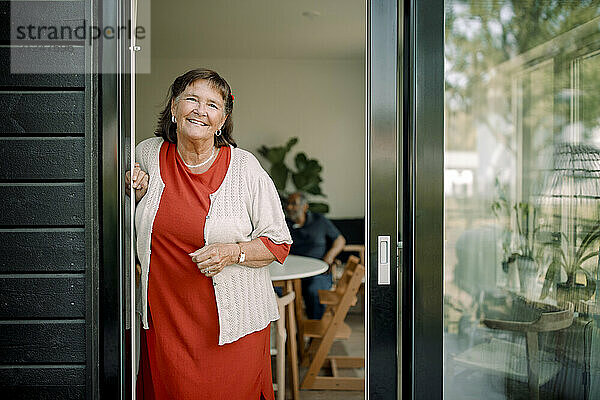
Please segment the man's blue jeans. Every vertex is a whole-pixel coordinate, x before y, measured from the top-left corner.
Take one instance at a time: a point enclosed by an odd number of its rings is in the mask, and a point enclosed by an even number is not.
[[[320,304],[318,292],[320,290],[329,290],[332,286],[332,278],[330,273],[326,273],[324,274],[318,275],[311,277],[301,279],[302,289],[302,296],[304,300],[306,308],[306,314],[309,319],[321,319],[327,306]]]

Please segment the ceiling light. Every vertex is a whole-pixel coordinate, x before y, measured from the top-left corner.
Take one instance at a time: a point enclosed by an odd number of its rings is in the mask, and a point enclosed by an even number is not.
[[[321,13],[317,11],[305,11],[301,14],[305,17],[311,19],[313,19],[317,17],[321,16]]]

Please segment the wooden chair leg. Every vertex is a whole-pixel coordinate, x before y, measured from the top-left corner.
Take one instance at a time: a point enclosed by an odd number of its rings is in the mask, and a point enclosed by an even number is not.
[[[277,322],[277,334],[276,339],[277,345],[276,368],[277,390],[277,400],[285,400],[286,385],[285,378],[285,355],[286,351],[285,347],[287,331],[286,330],[285,305],[280,308],[280,318]]]
[[[364,390],[364,386],[365,382],[364,378],[354,377],[343,377],[338,374],[338,369],[345,368],[364,368],[364,357],[334,356],[328,356],[328,352],[334,339],[334,334],[326,334],[320,344],[316,353],[302,382],[301,387],[303,389],[334,390]],[[319,371],[325,365],[330,367],[333,376],[318,376]]]
[[[306,349],[305,350],[302,354],[301,361],[300,359],[302,367],[309,367],[311,359],[313,358],[320,344],[320,339],[318,338],[311,338],[309,343]]]
[[[303,320],[304,322],[303,306],[302,287],[300,279],[295,279],[292,283],[295,294],[295,301],[294,301],[296,324],[298,330],[297,341],[297,348],[301,357],[305,347],[304,338]]]
[[[314,356],[311,361],[309,368],[305,376],[301,387],[304,389],[308,389],[313,387],[316,378],[327,357],[327,354],[334,340],[334,327],[332,327],[328,330],[332,332],[326,333],[321,342]]]
[[[531,400],[539,400],[539,372],[540,364],[539,359],[538,336],[538,332],[527,332],[526,335],[527,363],[528,376],[529,394]]]
[[[291,376],[292,384],[293,400],[300,400],[299,389],[298,355],[296,336],[297,334],[296,322],[295,307],[291,305],[287,307],[288,313],[287,317],[288,335],[288,348],[290,356],[290,361],[292,377]],[[286,288],[288,293],[294,290],[291,281],[286,281]]]

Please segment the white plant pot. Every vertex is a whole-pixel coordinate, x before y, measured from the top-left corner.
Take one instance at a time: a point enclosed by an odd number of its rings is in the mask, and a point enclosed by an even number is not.
[[[538,270],[535,261],[530,259],[518,257],[514,263],[518,272],[519,289],[519,293],[529,298],[537,298],[539,295],[538,290]]]

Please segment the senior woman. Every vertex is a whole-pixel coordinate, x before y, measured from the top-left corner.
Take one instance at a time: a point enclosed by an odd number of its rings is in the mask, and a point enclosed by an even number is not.
[[[143,399],[273,399],[270,359],[270,322],[278,318],[277,305],[267,265],[276,260],[282,263],[289,252],[291,240],[277,192],[271,179],[251,153],[237,148],[232,135],[233,97],[228,83],[214,71],[196,68],[176,78],[170,89],[168,102],[160,115],[155,138],[144,140],[136,147],[136,160],[139,164],[132,176],[138,204],[135,215],[137,250],[141,266],[141,314],[145,334],[142,339],[142,357],[137,394]]]

